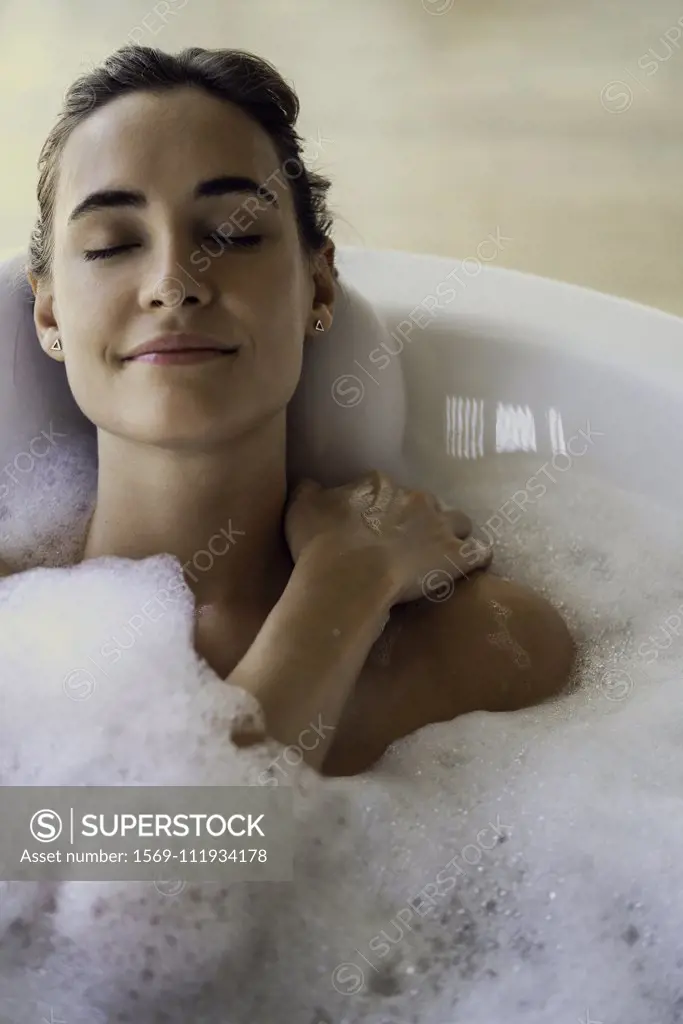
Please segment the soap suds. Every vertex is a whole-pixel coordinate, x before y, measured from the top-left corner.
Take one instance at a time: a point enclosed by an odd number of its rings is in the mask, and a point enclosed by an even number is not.
[[[289,782],[296,795],[297,838],[294,883],[192,883],[174,895],[163,895],[150,883],[0,883],[0,1022],[40,1024],[41,1017],[77,1024],[124,1021],[208,1024],[541,1024],[596,1020],[606,1024],[679,1024],[683,1019],[683,722],[680,679],[683,633],[675,618],[683,602],[681,518],[637,495],[619,492],[573,469],[515,523],[500,530],[493,570],[542,590],[565,615],[580,646],[580,688],[545,705],[508,714],[477,713],[429,727],[394,745],[374,772],[358,779],[320,780],[304,766],[291,770]],[[38,470],[20,495],[35,521],[21,532],[14,511],[0,520],[0,549],[10,562],[29,571],[0,582],[0,782],[6,784],[259,784],[259,776],[283,748],[274,742],[239,752],[227,738],[232,715],[260,712],[243,693],[219,680],[192,650],[193,602],[183,593],[114,665],[101,659],[99,649],[142,605],[178,577],[178,562],[164,555],[137,562],[112,558],[70,567],[64,531],[85,522],[93,495],[80,486],[55,490],[46,516]],[[493,478],[444,497],[483,524],[536,468],[532,456],[502,458]],[[65,685],[63,679],[80,668],[91,673]],[[68,699],[70,685],[88,699]]]

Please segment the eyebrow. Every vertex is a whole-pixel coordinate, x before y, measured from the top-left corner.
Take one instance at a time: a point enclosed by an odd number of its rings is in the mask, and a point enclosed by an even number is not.
[[[250,177],[240,176],[220,176],[198,183],[193,192],[193,198],[197,199],[232,194],[253,194],[279,209],[278,199],[273,192]],[[147,199],[144,193],[138,190],[116,189],[106,189],[93,192],[87,196],[73,209],[68,222],[70,224],[89,213],[99,210],[123,207],[141,209],[147,206]]]

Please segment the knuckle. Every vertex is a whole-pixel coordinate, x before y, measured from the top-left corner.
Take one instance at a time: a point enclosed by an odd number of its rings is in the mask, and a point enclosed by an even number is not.
[[[377,492],[377,487],[375,475],[375,470],[365,474],[349,484],[339,488],[340,493],[347,493],[351,495],[365,497]]]

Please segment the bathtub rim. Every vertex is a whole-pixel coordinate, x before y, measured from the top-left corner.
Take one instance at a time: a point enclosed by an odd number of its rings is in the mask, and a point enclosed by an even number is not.
[[[480,272],[469,278],[463,268],[467,260],[394,249],[371,249],[354,246],[337,246],[339,271],[374,305],[379,315],[395,327],[398,314],[408,315],[449,274],[460,269],[465,285],[423,330],[475,325],[482,333],[495,334],[497,340],[516,345],[535,345],[602,366],[612,365],[644,377],[668,392],[683,390],[683,318],[659,309],[583,286],[512,269],[480,264]]]

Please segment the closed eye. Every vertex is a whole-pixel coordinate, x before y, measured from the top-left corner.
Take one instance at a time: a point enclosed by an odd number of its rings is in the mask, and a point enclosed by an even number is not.
[[[263,236],[259,235],[237,236],[239,237],[229,238],[214,232],[206,237],[223,244],[228,249],[238,247],[250,247],[258,245],[262,240]],[[100,249],[85,250],[83,254],[85,260],[108,259],[113,257],[118,254],[136,247],[136,244],[127,244]]]
[[[119,246],[93,250],[84,250],[84,260],[106,259],[110,258],[123,251],[134,247],[131,245],[123,245]]]
[[[219,232],[215,232],[207,236],[220,244],[224,244],[227,248],[236,247],[247,247],[254,246],[260,243],[263,237],[260,235],[249,235],[233,237],[227,237]]]

